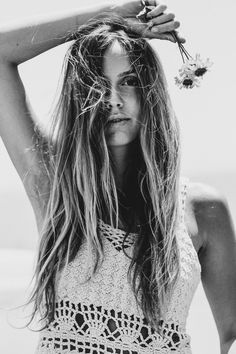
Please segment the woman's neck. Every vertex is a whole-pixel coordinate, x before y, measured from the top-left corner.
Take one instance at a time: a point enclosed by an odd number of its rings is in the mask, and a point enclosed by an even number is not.
[[[109,149],[110,150],[113,164],[113,169],[116,185],[121,191],[124,189],[124,179],[125,173],[130,164],[131,164],[134,157],[137,152],[136,144],[133,141],[132,143],[125,145],[114,146],[110,146]]]

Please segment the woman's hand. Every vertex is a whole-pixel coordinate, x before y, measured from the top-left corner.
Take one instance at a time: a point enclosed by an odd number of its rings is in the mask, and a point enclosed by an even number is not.
[[[132,31],[139,34],[143,37],[148,38],[152,38],[168,40],[172,42],[176,42],[176,38],[172,34],[173,30],[181,43],[185,43],[185,39],[179,36],[175,30],[180,26],[180,22],[175,20],[175,14],[167,12],[167,6],[158,2],[154,0],[146,0],[145,5],[148,9],[150,11],[147,15],[147,22],[143,22],[139,20],[136,16],[143,10],[144,6],[142,0],[137,0],[133,1],[124,1],[118,5],[113,7],[115,13],[116,12],[125,18]]]

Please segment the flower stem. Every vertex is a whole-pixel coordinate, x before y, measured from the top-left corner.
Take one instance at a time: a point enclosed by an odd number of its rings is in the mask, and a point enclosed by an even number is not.
[[[180,41],[180,39],[179,39],[177,34],[176,31],[172,31],[172,35],[176,41],[178,45],[181,55],[183,62],[185,62],[185,60],[184,56],[188,59],[193,57],[188,53],[188,52]]]

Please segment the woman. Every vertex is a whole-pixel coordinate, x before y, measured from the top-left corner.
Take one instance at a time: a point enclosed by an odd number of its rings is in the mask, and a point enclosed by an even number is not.
[[[144,7],[140,1],[125,2],[121,5],[106,5],[90,9],[35,25],[1,31],[0,42],[0,68],[1,136],[23,183],[35,213],[40,237],[35,287],[30,301],[35,302],[31,321],[39,313],[42,325],[37,353],[175,353],[191,353],[190,338],[185,329],[188,310],[195,290],[201,278],[218,328],[221,354],[227,353],[236,336],[236,253],[235,236],[226,201],[212,188],[179,178],[179,141],[178,126],[167,91],[164,74],[158,57],[146,39],[157,38],[176,42],[172,32],[180,25],[164,6],[151,0],[145,4],[152,6],[144,24],[136,17]],[[49,49],[70,40],[74,40],[65,57],[65,73],[62,89],[50,134],[45,136],[32,120],[23,85],[18,73],[18,65]]]

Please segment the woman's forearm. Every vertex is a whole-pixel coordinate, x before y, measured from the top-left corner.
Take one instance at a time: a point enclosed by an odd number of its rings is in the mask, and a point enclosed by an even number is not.
[[[91,18],[105,11],[111,11],[112,7],[112,2],[108,2],[101,5],[80,8],[66,13],[37,18],[32,20],[26,24],[6,25],[4,27],[0,27],[0,60],[6,61],[10,63],[18,65],[50,49],[66,42],[72,39],[71,35],[81,25],[85,23]]]

